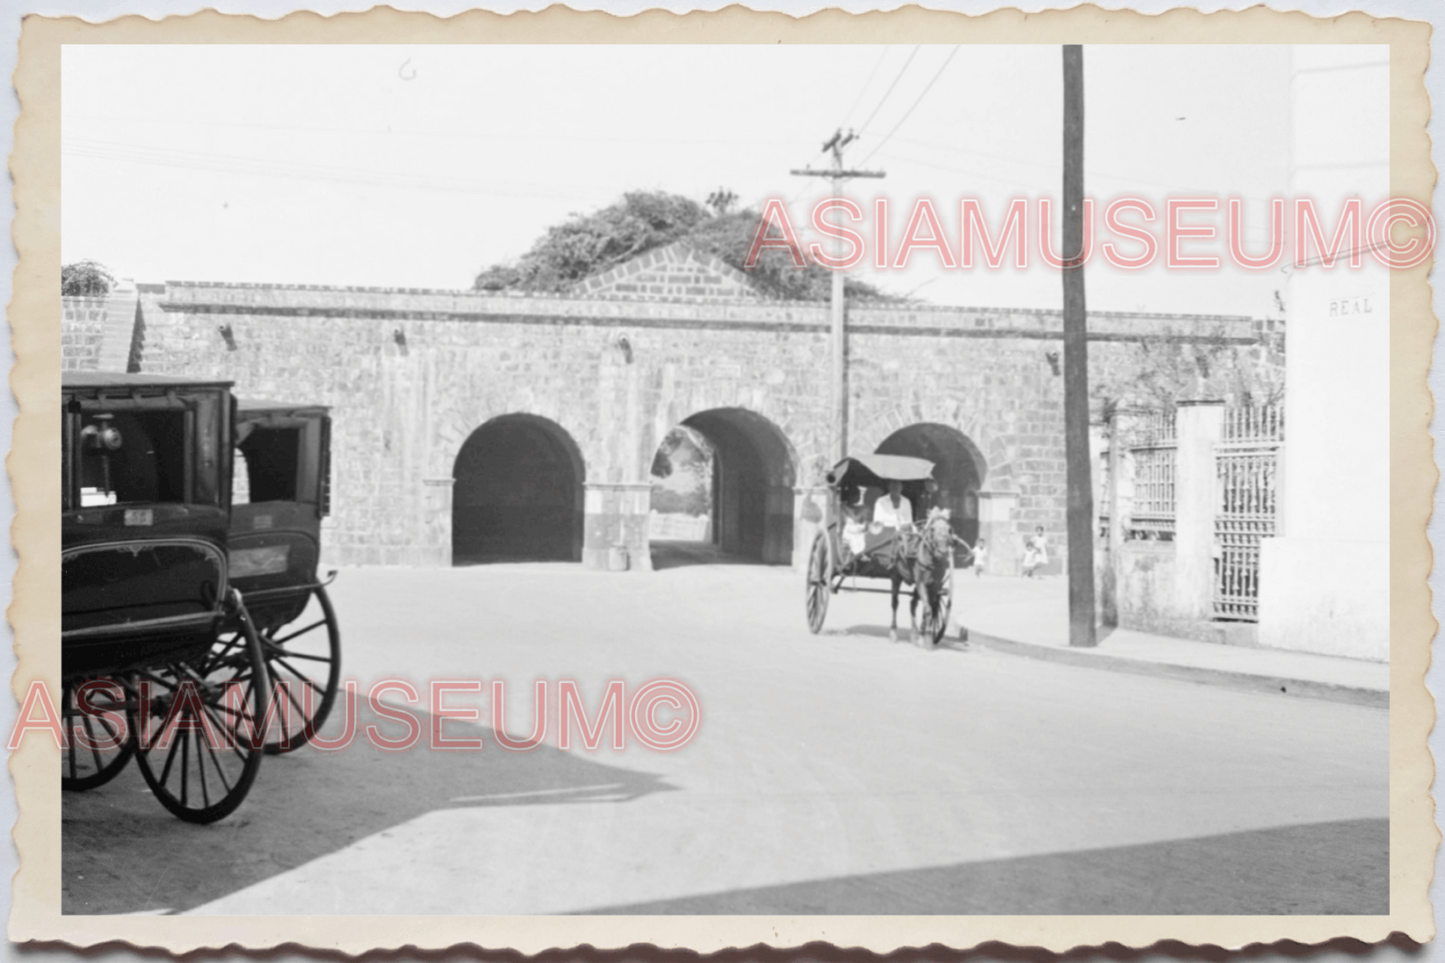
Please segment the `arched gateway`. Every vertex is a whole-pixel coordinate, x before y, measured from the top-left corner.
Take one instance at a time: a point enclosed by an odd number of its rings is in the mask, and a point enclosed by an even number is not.
[[[563,427],[545,418],[527,414],[511,414],[492,419],[470,435],[455,460],[452,517],[453,564],[527,560],[581,560],[583,538],[583,488],[585,465],[577,445]]]
[[[714,450],[712,523],[713,541],[722,551],[770,564],[789,564],[792,559],[793,525],[793,487],[796,473],[794,453],[780,429],[765,417],[743,408],[717,408],[694,414],[681,423],[701,434]]]
[[[943,424],[921,423],[902,428],[887,437],[877,448],[878,453],[921,457],[933,462],[935,466],[933,476],[939,487],[934,497],[935,506],[950,509],[953,531],[972,545],[979,534],[978,495],[987,473],[987,465],[983,455],[968,437],[956,429]]]

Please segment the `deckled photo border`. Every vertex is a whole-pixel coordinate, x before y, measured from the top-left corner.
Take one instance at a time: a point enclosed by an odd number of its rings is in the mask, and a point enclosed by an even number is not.
[[[59,691],[60,533],[58,451],[60,348],[60,47],[67,43],[825,43],[927,42],[932,43],[1365,43],[1390,45],[1391,195],[1430,204],[1435,178],[1426,126],[1431,110],[1424,83],[1430,25],[1357,13],[1329,19],[1265,10],[1203,14],[1187,9],[1154,16],[1089,7],[1031,14],[1006,9],[980,16],[912,9],[856,15],[831,10],[800,18],[733,7],[714,13],[650,12],[627,18],[554,7],[539,13],[468,13],[445,19],[386,8],[324,17],[307,11],[273,21],[209,12],[154,21],[135,15],[97,26],[78,19],[26,18],[14,82],[22,106],[10,162],[18,211],[12,234],[20,256],[9,311],[16,362],[10,381],[20,409],[8,463],[17,509],[11,537],[20,559],[10,613],[19,664],[11,685],[17,701],[35,679]],[[1426,741],[1436,713],[1424,681],[1435,629],[1427,583],[1433,559],[1426,534],[1436,477],[1428,428],[1434,408],[1427,381],[1435,328],[1427,264],[1393,274],[1391,292],[1391,491],[1390,916],[1126,917],[466,917],[204,917],[61,916],[60,908],[60,788],[53,745],[31,738],[9,760],[20,814],[13,836],[21,856],[8,931],[12,941],[60,941],[82,947],[115,940],[179,952],[231,944],[254,950],[289,944],[350,953],[408,946],[434,950],[461,944],[531,953],[586,943],[604,949],[642,943],[707,951],[762,943],[782,947],[817,941],[878,951],[937,943],[962,949],[990,941],[1055,950],[1110,943],[1142,948],[1163,940],[1230,947],[1287,940],[1313,944],[1344,936],[1374,943],[1398,932],[1423,943],[1435,934],[1427,892],[1439,838],[1433,819],[1433,766]]]

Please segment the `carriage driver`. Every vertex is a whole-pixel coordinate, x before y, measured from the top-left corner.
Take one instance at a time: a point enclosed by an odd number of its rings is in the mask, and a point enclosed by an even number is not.
[[[875,532],[881,528],[890,528],[899,531],[913,527],[913,510],[910,500],[902,495],[902,481],[890,480],[888,494],[874,502],[873,525]]]

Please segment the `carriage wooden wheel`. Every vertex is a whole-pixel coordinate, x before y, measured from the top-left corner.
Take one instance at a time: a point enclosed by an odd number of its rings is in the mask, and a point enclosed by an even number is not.
[[[290,752],[309,742],[325,722],[334,703],[340,680],[341,665],[340,632],[334,609],[322,583],[291,594],[300,613],[291,620],[258,627],[261,650],[266,663],[272,699],[276,702],[273,725],[268,730],[264,751],[273,754]]]
[[[833,568],[827,537],[821,531],[815,538],[811,549],[808,563],[806,597],[806,609],[809,629],[814,634],[818,634],[824,626],[830,597],[833,590],[831,585]]]
[[[269,702],[271,688],[259,638],[237,594],[233,594],[233,618],[241,630],[198,655],[172,658],[137,672],[132,678],[127,702],[137,765],[151,791],[171,813],[188,822],[210,823],[230,815],[244,799],[256,777],[262,756],[261,733]]]
[[[62,681],[61,719],[68,738],[62,756],[62,789],[69,791],[84,791],[103,785],[120,773],[131,759],[134,749],[125,720],[125,694],[118,682],[108,678]],[[81,712],[82,699],[87,711]]]

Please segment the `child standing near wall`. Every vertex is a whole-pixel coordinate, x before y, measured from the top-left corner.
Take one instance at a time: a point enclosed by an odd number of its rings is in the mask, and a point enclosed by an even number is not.
[[[979,538],[974,547],[972,553],[972,566],[976,577],[982,576],[987,560],[987,547],[984,538]]]
[[[1042,526],[1037,526],[1034,534],[1027,542],[1022,566],[1024,577],[1033,577],[1036,570],[1048,563],[1048,542]]]

